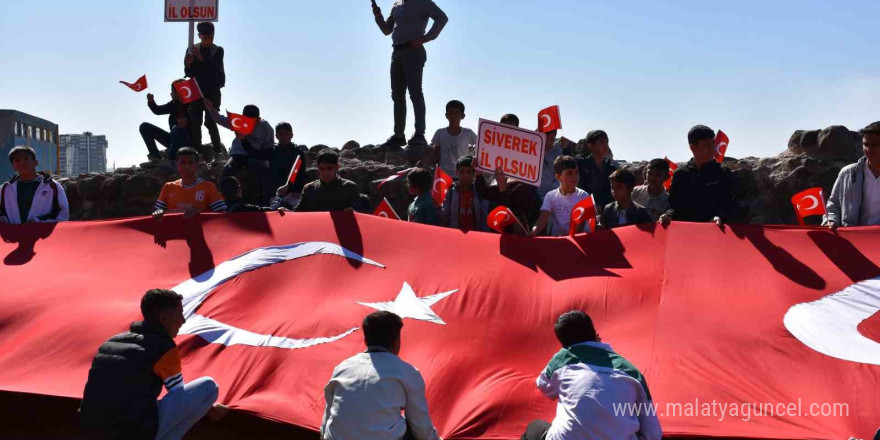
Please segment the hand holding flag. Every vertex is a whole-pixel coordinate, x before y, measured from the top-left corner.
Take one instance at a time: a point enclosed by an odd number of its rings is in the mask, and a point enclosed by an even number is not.
[[[792,197],[791,202],[794,208],[798,221],[801,226],[805,225],[803,218],[808,216],[819,215],[825,215],[827,212],[822,188],[818,187],[814,187],[800,192]]]
[[[124,81],[118,81],[125,85],[135,92],[140,92],[147,89],[148,85],[146,76],[145,74],[138,79],[138,80],[133,83],[129,83]]]
[[[558,105],[542,109],[538,115],[538,127],[540,132],[544,133],[562,128],[560,114]]]
[[[492,229],[500,233],[504,234],[505,229],[512,224],[518,224],[525,232],[525,229],[513,213],[508,207],[502,205],[495,208],[487,217],[487,225]]]
[[[442,205],[448,191],[453,181],[451,177],[439,167],[436,167],[435,175],[432,187],[432,195],[435,202],[438,206]]]
[[[588,232],[592,232],[596,230],[596,222],[597,212],[592,194],[588,197],[575,204],[571,212],[569,236],[575,235],[582,224],[587,223],[589,228]]]
[[[238,134],[246,135],[250,135],[253,131],[257,123],[257,119],[230,112],[227,109],[227,115],[231,129]]]

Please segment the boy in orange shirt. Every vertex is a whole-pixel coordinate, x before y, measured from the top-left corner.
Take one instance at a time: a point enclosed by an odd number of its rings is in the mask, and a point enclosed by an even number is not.
[[[188,147],[180,149],[177,153],[177,169],[182,179],[166,183],[163,188],[155,205],[156,210],[152,214],[154,219],[160,222],[166,211],[173,212],[183,212],[186,219],[192,218],[202,212],[210,211],[215,212],[225,212],[226,206],[223,198],[214,183],[202,180],[196,176],[198,165],[200,159],[199,154],[195,149]]]

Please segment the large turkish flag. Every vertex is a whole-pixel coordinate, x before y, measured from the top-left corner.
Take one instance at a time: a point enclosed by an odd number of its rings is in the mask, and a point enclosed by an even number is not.
[[[837,234],[823,229],[674,223],[667,229],[651,224],[561,238],[530,238],[461,231],[345,213],[269,214],[203,215],[189,222],[174,214],[160,223],[145,219],[14,226],[0,225],[3,284],[0,304],[0,390],[80,398],[92,357],[102,341],[139,319],[139,298],[149,288],[173,288],[185,296],[187,321],[178,342],[182,350],[185,381],[209,374],[221,385],[220,401],[265,418],[317,430],[324,406],[322,389],[336,364],[364,348],[358,326],[365,315],[379,309],[395,311],[404,317],[402,358],[419,368],[425,378],[432,417],[443,438],[518,439],[529,420],[553,418],[555,405],[536,390],[534,380],[559,347],[551,329],[558,314],[578,307],[591,314],[602,338],[645,373],[665,434],[790,439],[870,438],[880,423],[880,332],[880,228],[841,229]]]

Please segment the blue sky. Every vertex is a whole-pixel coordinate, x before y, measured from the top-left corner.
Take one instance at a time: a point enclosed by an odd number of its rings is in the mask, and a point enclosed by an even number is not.
[[[498,119],[503,113],[516,113],[528,128],[534,128],[537,111],[552,104],[560,104],[565,136],[576,140],[597,127],[608,131],[616,159],[641,160],[666,156],[678,161],[687,159],[686,131],[698,122],[722,129],[731,137],[730,156],[772,156],[784,150],[792,131],[841,124],[855,130],[880,117],[880,59],[877,52],[879,1],[638,1],[618,2],[579,0],[538,1],[484,0],[436,0],[451,18],[440,39],[429,44],[425,83],[428,112],[428,136],[445,125],[444,106],[449,99],[461,99],[467,106],[465,126],[475,127],[479,118]],[[0,52],[5,57],[0,78],[0,108],[12,108],[57,122],[63,133],[93,132],[108,135],[109,165],[125,166],[145,160],[146,151],[136,128],[145,120],[163,127],[168,119],[150,114],[144,93],[135,94],[116,81],[133,81],[145,72],[158,102],[167,99],[169,82],[183,75],[182,55],[186,48],[187,24],[163,22],[163,0],[40,0],[32,2],[0,0]],[[383,36],[373,22],[369,0],[221,0],[216,42],[226,49],[227,86],[223,91],[223,107],[237,112],[247,103],[257,104],[268,122],[291,121],[297,144],[341,146],[347,140],[378,144],[391,134],[393,121],[388,74],[391,39]],[[378,0],[387,15],[392,1]],[[227,146],[233,135],[221,128]],[[411,110],[407,136],[412,132]]]

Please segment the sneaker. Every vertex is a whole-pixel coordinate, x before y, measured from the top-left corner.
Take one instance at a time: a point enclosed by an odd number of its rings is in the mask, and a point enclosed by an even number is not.
[[[407,143],[407,144],[411,146],[420,145],[425,146],[423,145],[428,145],[428,143],[424,135],[422,134],[417,134],[419,133],[413,135]]]
[[[148,161],[151,163],[157,163],[161,162],[163,158],[159,155],[148,155]]]
[[[402,147],[407,144],[406,139],[404,135],[398,135],[396,134],[390,137],[389,137],[387,141],[380,146],[387,148],[396,147]]]

